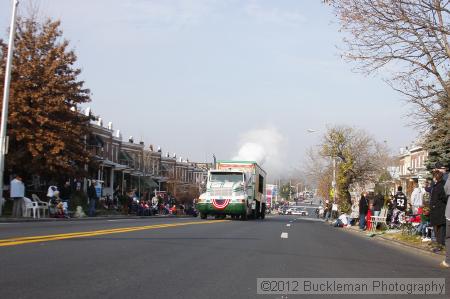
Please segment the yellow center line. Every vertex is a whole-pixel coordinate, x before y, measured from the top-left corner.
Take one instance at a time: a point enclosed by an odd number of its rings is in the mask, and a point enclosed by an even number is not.
[[[202,224],[208,224],[215,223],[228,222],[228,220],[215,220],[211,221],[193,222],[188,222],[168,224],[160,224],[144,226],[130,227],[111,229],[92,231],[78,232],[62,234],[46,235],[41,236],[23,237],[17,237],[5,239],[0,239],[0,247],[18,245],[32,243],[43,242],[75,238],[87,237],[103,235],[119,233],[123,233],[161,228],[165,228],[182,226]]]

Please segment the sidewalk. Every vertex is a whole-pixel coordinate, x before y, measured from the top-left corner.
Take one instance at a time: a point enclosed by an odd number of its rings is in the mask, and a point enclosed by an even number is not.
[[[398,230],[377,231],[376,233],[372,233],[367,231],[361,231],[358,226],[349,226],[351,227],[339,228],[341,229],[367,237],[375,239],[379,241],[385,242],[389,242],[393,244],[398,245],[407,249],[413,249],[419,252],[435,256],[445,256],[445,250],[437,253],[432,252],[432,247],[428,245],[428,243],[421,242],[420,236],[412,236],[402,235],[402,231]]]
[[[20,218],[4,217],[0,217],[0,223],[23,222],[23,223],[30,222],[45,222],[66,221],[78,221],[95,220],[126,219],[141,219],[164,218],[196,218],[189,215],[162,215],[146,216],[124,215],[103,215],[101,216],[92,217],[72,218]]]

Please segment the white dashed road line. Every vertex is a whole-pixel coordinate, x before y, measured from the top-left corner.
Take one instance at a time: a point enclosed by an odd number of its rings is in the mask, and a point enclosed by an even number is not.
[[[281,238],[283,239],[287,239],[288,237],[288,233],[284,232],[281,234]]]
[[[292,225],[290,224],[286,224],[287,227],[290,227]]]

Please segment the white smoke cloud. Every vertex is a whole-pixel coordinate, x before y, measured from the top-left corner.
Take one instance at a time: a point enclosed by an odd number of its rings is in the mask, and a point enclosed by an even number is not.
[[[281,174],[283,170],[284,163],[283,163],[285,155],[283,156],[282,151],[284,142],[284,138],[276,128],[267,128],[263,129],[258,129],[249,131],[243,134],[240,138],[240,147],[237,154],[232,160],[245,160],[256,161],[259,165],[265,169],[269,176],[273,178]]]

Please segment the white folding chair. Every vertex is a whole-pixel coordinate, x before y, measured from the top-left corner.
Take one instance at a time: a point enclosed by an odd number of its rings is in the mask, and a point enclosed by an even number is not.
[[[23,199],[24,203],[23,208],[23,217],[31,217],[30,213],[32,210],[33,216],[33,218],[40,218],[39,211],[39,207],[37,203],[32,201],[31,199],[24,197]]]
[[[46,212],[48,212],[48,203],[40,200],[40,199],[36,194],[32,194],[32,200],[38,204],[39,211],[42,210],[43,212],[43,217],[47,216],[46,215]]]
[[[371,216],[371,223],[372,223],[371,227],[371,231],[374,232],[376,231],[376,228],[378,224],[381,224],[386,225],[387,210],[386,208],[382,208],[379,216]]]

